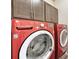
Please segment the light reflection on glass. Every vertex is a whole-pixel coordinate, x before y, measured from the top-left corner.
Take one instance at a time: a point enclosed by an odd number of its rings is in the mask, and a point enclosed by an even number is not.
[[[32,2],[36,4],[40,3],[40,0],[32,0]]]

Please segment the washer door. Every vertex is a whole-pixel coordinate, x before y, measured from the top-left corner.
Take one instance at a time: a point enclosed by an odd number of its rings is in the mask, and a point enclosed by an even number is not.
[[[52,53],[54,49],[54,39],[52,35],[50,34],[52,33],[48,33],[50,32],[43,30],[39,30],[41,31],[38,31],[32,34],[26,39],[21,47],[19,54],[19,59],[48,59]]]
[[[60,34],[60,43],[63,48],[66,47],[66,46],[68,42],[68,33],[66,29],[63,29]]]

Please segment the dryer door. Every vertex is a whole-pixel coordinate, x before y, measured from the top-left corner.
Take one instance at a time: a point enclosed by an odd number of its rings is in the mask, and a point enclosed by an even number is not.
[[[67,29],[63,29],[60,34],[60,44],[62,48],[63,52],[66,52],[68,48],[67,44],[68,46],[68,34]]]
[[[50,32],[43,30],[39,30],[41,31],[38,31],[32,34],[26,39],[21,47],[19,54],[19,59],[48,59],[53,51],[54,51],[54,39],[52,35],[50,34],[52,33],[48,33]]]

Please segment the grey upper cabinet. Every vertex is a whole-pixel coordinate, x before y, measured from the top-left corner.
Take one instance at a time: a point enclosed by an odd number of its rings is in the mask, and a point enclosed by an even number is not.
[[[13,6],[12,4],[12,17],[14,17],[27,18],[28,19],[32,17],[31,14],[32,13],[31,10],[31,0],[12,0],[13,4],[12,2]]]
[[[43,0],[12,0],[12,19],[14,17],[23,18],[35,20],[44,21],[51,22],[58,23],[58,10],[49,4],[44,2]]]
[[[47,22],[51,22],[58,23],[58,10],[54,7],[46,3],[45,6],[46,4],[46,20]]]
[[[44,3],[43,0],[39,0],[40,1],[32,0],[32,3],[33,5],[32,6],[33,6],[33,10],[34,12],[33,13],[34,13],[34,20],[40,20],[40,21],[45,21],[45,19],[44,19]],[[35,1],[36,1],[36,2]]]
[[[12,17],[16,17],[30,19],[37,20],[44,21],[44,4],[43,0],[37,0],[39,1],[33,0],[12,0],[13,4],[12,2],[13,6],[12,4]]]

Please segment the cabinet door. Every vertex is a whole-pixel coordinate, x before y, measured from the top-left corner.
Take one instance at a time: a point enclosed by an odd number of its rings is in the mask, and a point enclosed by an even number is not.
[[[27,18],[27,19],[31,18],[31,0],[12,0],[13,2],[13,8],[12,13],[13,11],[13,17],[14,17]]]
[[[51,22],[58,23],[58,10],[54,7],[46,3],[46,21]]]
[[[35,1],[37,0],[32,0],[33,4],[34,17],[35,21],[36,20],[44,21],[44,4],[43,0],[39,0]]]

